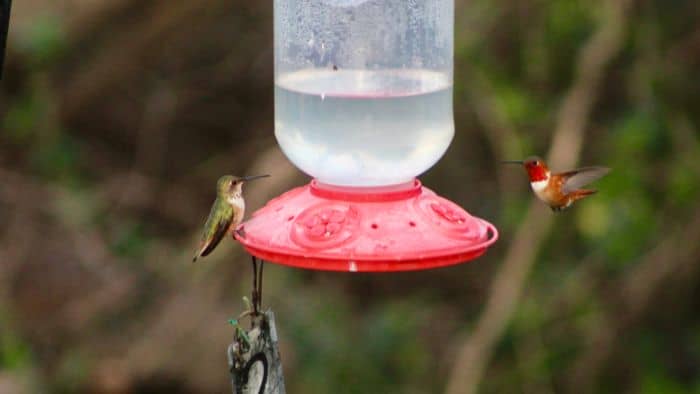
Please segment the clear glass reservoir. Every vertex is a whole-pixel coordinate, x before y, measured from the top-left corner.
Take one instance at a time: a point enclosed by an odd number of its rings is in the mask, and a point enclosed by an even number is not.
[[[275,135],[284,153],[301,170],[327,184],[346,186],[382,186],[408,182],[434,165],[445,152],[454,135],[452,103],[453,35],[454,8],[453,0],[274,0],[275,80]]]

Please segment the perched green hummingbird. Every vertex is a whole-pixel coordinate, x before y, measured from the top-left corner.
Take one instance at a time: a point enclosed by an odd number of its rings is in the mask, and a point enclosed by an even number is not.
[[[245,182],[269,176],[270,175],[258,175],[254,176],[238,177],[230,175],[225,175],[220,178],[217,183],[217,196],[204,227],[204,230],[199,245],[193,258],[193,263],[200,257],[207,256],[211,251],[215,249],[223,237],[235,229],[243,221],[245,210],[245,202],[242,193],[242,187]]]

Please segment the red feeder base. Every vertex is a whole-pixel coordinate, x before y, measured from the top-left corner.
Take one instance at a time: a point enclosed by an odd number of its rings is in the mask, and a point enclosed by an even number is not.
[[[398,186],[371,188],[353,188],[325,185],[314,180],[308,185],[293,189],[270,201],[241,226],[234,236],[253,255],[267,261],[308,269],[359,272],[373,272],[419,270],[446,266],[469,261],[482,255],[498,237],[497,229],[490,223],[470,215],[459,206],[426,188],[417,180]]]

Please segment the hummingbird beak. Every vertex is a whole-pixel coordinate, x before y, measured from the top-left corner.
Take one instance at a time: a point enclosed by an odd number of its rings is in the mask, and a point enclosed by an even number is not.
[[[506,161],[501,161],[502,164],[516,164],[523,165],[523,161],[518,161],[508,160]]]
[[[271,175],[267,174],[263,174],[265,175],[260,175],[246,176],[241,178],[242,180],[247,182],[250,181],[261,178],[268,177]]]

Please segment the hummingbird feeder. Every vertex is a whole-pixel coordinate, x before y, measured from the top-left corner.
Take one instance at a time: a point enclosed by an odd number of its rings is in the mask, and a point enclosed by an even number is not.
[[[314,178],[308,185],[291,190],[270,201],[253,215],[234,235],[252,255],[263,260],[307,269],[361,272],[420,270],[462,263],[481,256],[497,239],[498,233],[493,225],[468,213],[457,204],[445,199],[423,185],[416,177],[434,165],[446,151],[455,133],[452,108],[454,0],[274,0],[275,109],[275,135],[285,155],[300,169]]]

